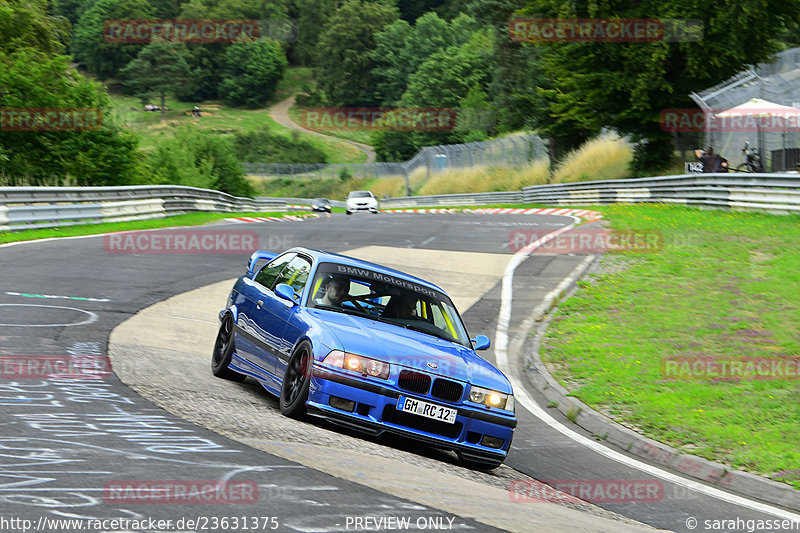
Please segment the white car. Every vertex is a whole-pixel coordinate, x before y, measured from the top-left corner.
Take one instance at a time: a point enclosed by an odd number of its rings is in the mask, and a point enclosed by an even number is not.
[[[369,191],[354,191],[350,192],[346,201],[346,214],[350,215],[355,211],[369,211],[374,214],[378,214],[379,206],[378,201],[374,194]]]

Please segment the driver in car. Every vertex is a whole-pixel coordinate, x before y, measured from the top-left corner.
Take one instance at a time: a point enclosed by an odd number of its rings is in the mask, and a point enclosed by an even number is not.
[[[413,295],[397,295],[392,297],[381,317],[388,318],[396,318],[401,319],[412,318],[415,316],[417,300]]]
[[[324,288],[325,290],[325,295],[317,302],[323,305],[337,307],[341,306],[342,302],[347,298],[349,289],[349,283],[347,279],[337,276],[330,276]]]

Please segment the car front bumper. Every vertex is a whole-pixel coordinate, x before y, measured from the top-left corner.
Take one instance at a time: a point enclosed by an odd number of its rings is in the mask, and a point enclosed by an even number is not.
[[[501,463],[507,455],[517,422],[514,417],[497,412],[490,413],[483,409],[443,401],[399,389],[389,384],[382,385],[322,366],[314,365],[310,384],[308,405],[310,414],[323,417],[338,423],[377,435],[387,431],[426,442],[432,445],[456,451],[463,459],[490,464]],[[454,425],[397,410],[396,406],[399,396],[409,397],[457,409],[458,413]],[[354,403],[352,411],[332,406],[338,399]],[[483,444],[485,436],[502,440],[502,445],[496,448]]]
[[[378,208],[376,206],[362,205],[348,205],[346,210],[351,212],[358,211],[364,211],[377,212]]]

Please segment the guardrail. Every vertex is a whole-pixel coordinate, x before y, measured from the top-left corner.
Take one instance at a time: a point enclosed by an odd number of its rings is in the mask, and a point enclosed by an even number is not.
[[[389,198],[381,200],[382,208],[396,208],[530,203],[563,206],[581,206],[614,203],[673,203],[713,208],[762,211],[777,213],[800,213],[800,174],[686,174],[684,175],[530,186],[518,191],[512,191]],[[153,218],[191,212],[287,211],[293,208],[307,209],[312,200],[300,198],[242,198],[215,191],[190,187],[166,186],[91,187],[0,187],[0,231],[41,228]],[[332,201],[334,205],[341,206],[344,202]]]
[[[217,191],[181,186],[166,186],[89,187],[0,187],[0,231],[45,228],[106,222],[117,222],[161,217],[192,212],[243,212],[286,211],[294,207],[306,209],[312,200],[296,198],[240,198]]]
[[[566,206],[582,206],[615,203],[672,203],[712,208],[763,211],[775,213],[800,212],[800,175],[793,174],[689,174],[670,176],[541,185],[525,187],[520,191],[393,198],[382,200],[381,206],[387,208],[421,207],[426,206],[525,203]]]

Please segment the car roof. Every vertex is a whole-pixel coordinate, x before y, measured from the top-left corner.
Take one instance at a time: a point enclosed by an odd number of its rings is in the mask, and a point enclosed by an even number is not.
[[[322,250],[300,247],[296,247],[286,251],[303,252],[311,256],[318,262],[332,262],[354,267],[369,269],[384,274],[402,277],[406,279],[446,294],[444,290],[438,286],[432,283],[403,272],[371,262],[362,260],[352,257]]]

